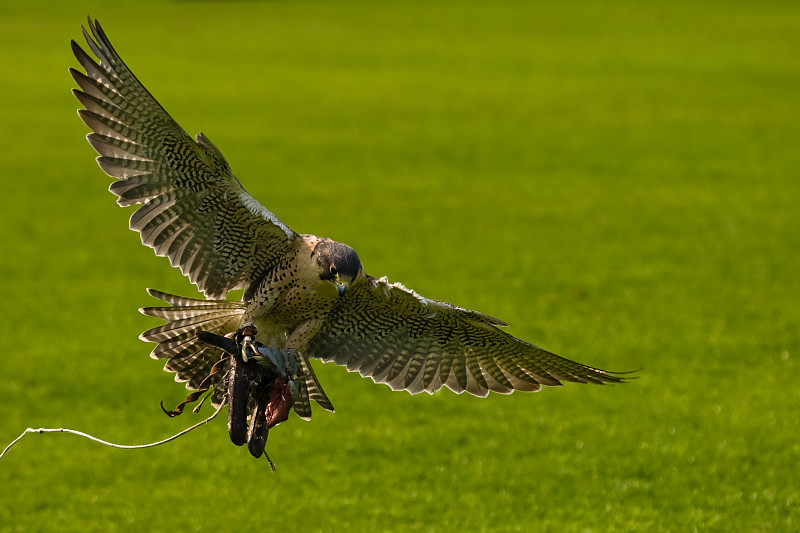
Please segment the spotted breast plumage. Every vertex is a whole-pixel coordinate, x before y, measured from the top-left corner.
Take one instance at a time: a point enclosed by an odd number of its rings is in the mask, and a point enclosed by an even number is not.
[[[229,371],[220,347],[197,340],[201,331],[225,337],[252,325],[258,346],[289,350],[297,357],[295,412],[304,419],[311,416],[310,399],[329,411],[334,408],[316,379],[309,358],[338,364],[397,390],[433,393],[443,387],[484,397],[492,392],[534,391],[566,381],[597,384],[624,380],[620,375],[567,360],[501,331],[507,324],[488,315],[423,297],[399,284],[366,275],[356,251],[344,244],[293,231],[245,191],[222,154],[202,132],[192,139],[159,104],[122,61],[98,23],[90,20],[84,35],[95,60],[73,41],[72,50],[85,72],[69,69],[80,89],[72,90],[84,107],[78,113],[92,131],[87,136],[102,170],[117,180],[109,186],[121,206],[138,206],[130,218],[130,228],[139,232],[143,243],[180,269],[207,298],[186,298],[149,289],[150,294],[168,305],[141,309],[144,314],[164,319],[166,323],[142,333],[141,339],[156,343],[151,357],[167,360],[165,368],[192,389],[212,390],[214,404],[224,402]],[[223,299],[234,288],[245,291],[241,302]],[[223,372],[210,372],[216,362],[224,363]]]

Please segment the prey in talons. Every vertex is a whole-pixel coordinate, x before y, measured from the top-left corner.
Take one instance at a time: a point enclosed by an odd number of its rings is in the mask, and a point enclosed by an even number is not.
[[[222,336],[204,331],[198,332],[198,339],[205,344],[222,349],[229,357],[229,368],[227,376],[228,428],[231,441],[238,446],[247,443],[250,454],[257,458],[264,454],[269,429],[286,420],[294,402],[294,398],[298,391],[295,381],[298,373],[297,354],[292,350],[271,348],[253,340],[257,331],[250,325],[226,336]]]

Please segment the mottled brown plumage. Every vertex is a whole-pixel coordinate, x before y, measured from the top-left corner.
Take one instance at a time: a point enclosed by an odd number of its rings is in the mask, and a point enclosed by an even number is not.
[[[347,245],[292,231],[244,190],[219,150],[201,132],[193,141],[155,100],[121,60],[98,23],[90,21],[84,35],[96,62],[73,41],[72,48],[85,73],[69,69],[81,89],[72,91],[85,107],[78,114],[93,131],[86,137],[99,154],[98,163],[107,174],[119,180],[109,186],[121,206],[139,206],[130,218],[130,228],[139,232],[143,242],[180,269],[209,299],[187,298],[150,290],[150,294],[170,305],[142,309],[142,313],[164,319],[166,323],[142,333],[141,339],[157,343],[151,356],[168,360],[164,370],[176,373],[176,378],[195,390],[222,355],[218,347],[197,342],[199,330],[224,335],[251,324],[258,330],[257,341],[267,346],[297,351],[299,393],[293,408],[300,417],[311,417],[310,399],[330,410],[334,409],[318,383],[307,358],[331,361],[398,390],[433,393],[443,387],[480,396],[493,392],[533,391],[565,381],[588,383],[621,382],[618,375],[569,361],[503,332],[504,322],[478,312],[422,297],[405,287],[366,275],[357,254]],[[225,371],[211,377],[216,405],[223,399]],[[244,289],[242,302],[225,301],[224,296],[233,289]]]

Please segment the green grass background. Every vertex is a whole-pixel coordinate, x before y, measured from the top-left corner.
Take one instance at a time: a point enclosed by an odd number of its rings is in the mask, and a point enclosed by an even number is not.
[[[152,303],[145,286],[191,295],[193,287],[126,229],[129,212],[117,207],[84,136],[66,67],[77,66],[69,47],[87,13],[99,18],[124,60],[190,134],[202,130],[220,147],[249,191],[293,229],[346,241],[358,251],[369,274],[389,276],[426,295],[493,314],[515,325],[510,332],[572,359],[614,370],[642,369],[639,379],[625,386],[577,386],[481,399],[445,393],[410,397],[329,365],[316,367],[338,413],[316,412],[310,424],[293,417],[271,433],[267,448],[279,472],[230,444],[222,418],[167,446],[141,451],[113,450],[70,435],[29,435],[0,462],[0,531],[797,531],[800,527],[800,382],[800,281],[800,5],[796,2],[282,2],[15,2],[0,0],[0,173],[2,196],[0,447],[29,427],[70,427],[121,443],[145,443],[168,436],[201,416],[164,417],[157,403],[176,404],[185,394],[135,337],[153,323],[135,309]]]

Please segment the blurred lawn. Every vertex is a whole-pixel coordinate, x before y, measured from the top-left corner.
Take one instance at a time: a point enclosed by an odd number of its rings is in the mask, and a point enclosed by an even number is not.
[[[388,275],[427,296],[478,309],[514,323],[513,333],[570,358],[615,370],[644,369],[630,386],[570,387],[482,400],[448,393],[410,397],[328,365],[317,369],[337,409],[335,416],[318,410],[311,424],[293,418],[271,434],[268,447],[278,473],[229,443],[223,419],[162,448],[131,452],[112,450],[69,435],[27,436],[0,464],[0,531],[169,531],[324,530],[357,531],[797,531],[800,527],[799,441],[800,268],[800,5],[795,2],[578,2],[540,6],[533,3],[257,2],[1,2],[0,7],[0,97],[0,177],[5,185],[0,213],[2,298],[0,447],[29,427],[71,427],[122,443],[149,443],[189,425],[198,415],[167,419],[157,403],[175,404],[185,394],[135,336],[152,323],[135,310],[150,303],[145,286],[192,295],[190,284],[126,230],[128,212],[117,207],[85,139],[66,68],[77,65],[68,46],[87,12],[99,18],[124,59],[175,118],[192,134],[202,129],[223,151],[248,190],[295,230],[327,236],[352,244],[372,275]]]

